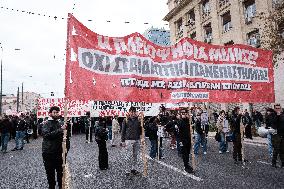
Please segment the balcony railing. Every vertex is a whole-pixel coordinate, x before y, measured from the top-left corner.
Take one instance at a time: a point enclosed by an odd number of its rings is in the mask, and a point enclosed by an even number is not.
[[[213,34],[208,34],[210,35],[206,35],[204,39],[204,42],[208,43],[212,43],[212,38],[213,40],[212,35]]]
[[[188,22],[188,26],[192,27],[193,26],[195,25],[195,20],[191,19],[189,19]]]
[[[229,22],[224,25],[223,26],[223,33],[225,33],[231,30],[232,29],[232,25],[231,22]]]
[[[255,37],[250,37],[252,38],[249,38],[247,42],[248,44],[249,45],[250,45],[257,48],[260,47],[260,39],[259,39]]]
[[[202,19],[204,19],[210,16],[210,10],[206,9],[208,10],[203,10]]]
[[[248,24],[252,23],[253,17],[251,16],[247,17],[245,17],[245,23]]]
[[[177,33],[177,39],[179,39],[183,37],[183,30],[179,30]]]

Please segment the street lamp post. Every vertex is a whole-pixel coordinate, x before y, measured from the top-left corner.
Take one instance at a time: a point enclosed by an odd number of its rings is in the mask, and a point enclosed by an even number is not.
[[[0,116],[2,116],[2,72],[3,74],[2,70],[2,66],[3,52],[3,48],[1,43],[0,42],[1,52],[2,50],[1,61],[1,76],[0,81],[1,79],[0,85],[1,83],[0,92]]]

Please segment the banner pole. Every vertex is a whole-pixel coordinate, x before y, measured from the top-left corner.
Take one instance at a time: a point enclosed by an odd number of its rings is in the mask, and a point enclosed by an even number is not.
[[[241,142],[242,150],[241,148],[242,160],[243,166],[245,166],[245,159],[244,155],[245,157],[244,150],[244,126],[242,122],[242,117],[241,119],[240,125],[241,129],[240,127],[241,137]]]
[[[159,133],[159,135],[158,135],[158,147],[157,147],[158,149],[157,148],[158,152],[157,152],[157,159],[158,159],[158,162],[160,160],[160,140],[161,139],[160,136],[159,136],[161,134]],[[160,127],[160,125],[157,126]],[[158,129],[159,130],[159,128]],[[160,132],[158,131],[158,132]]]
[[[188,111],[189,117],[189,130],[190,134],[191,146],[191,150],[192,162],[192,166],[194,172],[196,170],[195,157],[193,145],[194,145],[193,141],[192,130],[192,124],[191,126],[192,120],[191,110],[189,107],[189,113]]]
[[[66,189],[68,185],[66,178],[66,171],[67,173],[66,166],[66,154],[67,150],[66,147],[67,131],[67,126],[65,130],[64,128],[63,134],[62,149],[62,159],[63,161],[62,166],[63,170],[62,183],[62,189]],[[68,109],[67,108],[68,101],[69,100],[65,99],[64,108],[64,124],[66,127],[67,123],[67,113]]]
[[[72,129],[73,131],[73,122],[71,117],[71,124],[70,122],[71,128],[71,132],[70,130],[71,136],[72,138],[73,133]]]
[[[90,137],[91,135],[91,118],[88,119],[90,119],[89,122],[89,127],[88,140],[89,144],[91,141]]]
[[[147,165],[146,150],[145,136],[144,125],[144,115],[142,111],[142,102],[140,105],[140,109],[142,113],[141,116],[141,121],[142,135],[141,140],[142,146],[142,150],[143,166],[143,175],[146,177],[148,174],[147,167],[148,167]]]

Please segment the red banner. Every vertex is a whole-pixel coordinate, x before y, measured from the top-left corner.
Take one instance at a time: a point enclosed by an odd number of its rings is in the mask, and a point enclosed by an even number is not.
[[[164,47],[158,46],[147,40],[141,34],[136,33],[123,37],[108,37],[97,34],[87,28],[70,14],[68,21],[68,37],[66,59],[66,68],[65,93],[67,98],[77,100],[111,100],[141,102],[154,102],[173,103],[190,101],[193,102],[274,102],[274,82],[272,60],[272,52],[243,45],[222,46],[212,45],[187,38],[183,38],[176,44],[170,47]]]

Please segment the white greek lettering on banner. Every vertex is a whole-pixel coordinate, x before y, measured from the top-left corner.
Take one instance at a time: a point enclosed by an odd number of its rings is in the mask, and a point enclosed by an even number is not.
[[[79,48],[78,51],[79,66],[85,69],[96,73],[112,75],[133,75],[145,77],[168,78],[198,78],[208,80],[225,80],[236,81],[259,82],[269,83],[269,70],[266,68],[248,65],[227,63],[221,64],[203,63],[192,60],[186,60],[186,59],[178,61],[162,63],[154,62],[151,58],[135,56],[112,55],[104,52],[92,49],[83,48]]]

